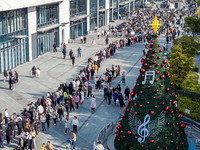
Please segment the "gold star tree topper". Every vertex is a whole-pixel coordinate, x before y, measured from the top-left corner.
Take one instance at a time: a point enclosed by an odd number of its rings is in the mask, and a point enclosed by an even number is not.
[[[161,24],[159,24],[159,21],[157,19],[157,15],[155,15],[155,18],[152,24],[150,24],[154,30],[155,35],[157,31],[157,30]]]

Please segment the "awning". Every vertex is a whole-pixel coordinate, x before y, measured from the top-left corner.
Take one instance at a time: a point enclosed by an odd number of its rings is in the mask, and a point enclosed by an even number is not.
[[[119,3],[119,5],[123,6],[124,5],[128,4],[130,2],[128,1],[126,2]]]
[[[99,12],[105,12],[107,10],[105,9],[100,9]]]
[[[108,8],[113,9],[117,7],[115,6],[112,6]]]
[[[12,38],[21,39],[29,37],[26,35],[16,35],[11,37],[14,37]]]
[[[41,28],[36,31],[39,32],[43,32],[53,29],[57,28],[63,24],[60,24],[56,23],[58,24],[54,24]]]
[[[75,17],[70,19],[70,21],[74,22],[85,18],[91,15],[81,15],[77,17]]]

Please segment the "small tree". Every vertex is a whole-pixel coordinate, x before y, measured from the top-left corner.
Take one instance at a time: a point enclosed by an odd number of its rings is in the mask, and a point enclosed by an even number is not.
[[[182,49],[181,45],[175,45],[172,49],[172,53],[170,53],[168,54],[168,58],[170,61],[169,71],[172,76],[170,80],[174,83],[174,87],[177,89],[180,89],[181,84],[186,78],[189,72],[192,68],[194,65],[194,58],[192,57],[188,57],[187,53],[183,53],[183,49]]]
[[[196,33],[200,33],[200,20],[196,18],[189,16],[191,17],[186,17],[185,20],[185,31],[188,32],[189,31],[193,33],[193,38],[195,34]]]
[[[183,53],[183,54],[187,54],[189,58],[190,57],[194,57],[198,52],[200,48],[200,43],[197,43],[194,39],[193,37],[190,37],[186,35],[182,36],[181,38],[177,38],[174,42],[174,45],[181,45]],[[173,53],[173,48],[172,51]],[[176,50],[175,48],[174,50]]]

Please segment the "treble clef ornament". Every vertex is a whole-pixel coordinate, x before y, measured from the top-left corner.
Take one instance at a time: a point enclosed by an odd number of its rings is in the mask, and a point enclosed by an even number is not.
[[[146,125],[150,122],[150,116],[151,115],[147,114],[144,119],[144,123],[139,126],[138,129],[138,135],[141,137],[138,138],[138,142],[141,143],[142,143],[146,140],[145,139],[149,134],[149,132],[147,128],[146,129]]]

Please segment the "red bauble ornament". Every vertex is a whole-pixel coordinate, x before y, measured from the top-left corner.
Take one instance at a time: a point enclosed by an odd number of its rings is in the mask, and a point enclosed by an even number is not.
[[[169,141],[172,143],[173,143],[173,141]]]
[[[150,88],[150,86],[147,87]]]
[[[184,145],[184,142],[182,142],[182,145]]]
[[[162,45],[158,44],[158,48],[159,47]]]
[[[149,68],[151,69],[152,67],[150,64]]]
[[[171,98],[169,101],[170,102],[172,102]]]
[[[145,59],[143,58],[142,57],[141,62],[144,62]]]
[[[129,136],[131,133],[131,131],[128,131]]]
[[[135,139],[138,139],[137,135],[136,137],[135,135]]]
[[[174,112],[172,109],[170,113],[173,114]]]
[[[144,93],[142,92],[144,91],[140,91],[140,94]]]
[[[135,112],[135,116],[136,115],[139,113]]]
[[[156,74],[159,74],[159,71],[157,71]]]
[[[157,108],[159,106],[156,105],[153,107]]]
[[[148,102],[147,100],[147,104],[150,104],[149,100]]]
[[[156,99],[156,96],[153,96],[153,99]]]
[[[150,43],[151,46],[153,46],[153,43]]]
[[[180,114],[182,119],[183,115],[183,114]]]
[[[158,80],[160,79],[155,79],[156,82],[160,81]]]
[[[163,79],[165,76],[166,75],[163,75],[159,76]]]
[[[176,124],[174,123],[171,125],[174,126]]]
[[[145,69],[141,69],[142,72],[145,72]]]
[[[139,84],[138,82],[137,86],[141,85]]]
[[[172,97],[174,94],[175,93],[171,93]]]
[[[170,133],[170,137],[171,136],[174,134]]]
[[[178,149],[178,147],[175,148]]]
[[[157,68],[159,65],[160,64],[156,64]]]
[[[144,145],[141,145],[142,148],[144,148]]]
[[[158,146],[155,148],[159,149],[161,147]]]
[[[167,124],[169,127],[169,122]]]
[[[142,107],[142,105],[139,106]]]
[[[148,47],[151,47],[150,43]]]
[[[119,134],[116,135],[119,136]]]
[[[165,106],[164,110],[167,111],[169,110],[169,106]]]
[[[166,147],[165,147],[165,150],[169,149]]]
[[[137,77],[136,81],[138,81],[139,78]]]
[[[156,88],[155,92],[159,92],[158,88],[157,90]]]
[[[127,112],[129,112],[129,109],[127,109]]]
[[[180,123],[176,123],[178,127],[179,124]]]
[[[173,96],[176,98],[179,96],[177,95]]]
[[[119,130],[120,126],[119,125],[115,128],[118,130]]]
[[[154,113],[154,111],[150,111],[150,114],[153,115]]]
[[[162,102],[162,106],[163,105],[166,103]]]
[[[156,40],[152,40],[152,43],[156,42],[154,41]]]
[[[145,62],[141,62],[143,66],[144,63]]]
[[[115,131],[115,133],[116,135],[118,131]]]
[[[164,115],[166,112],[167,111],[163,111]]]
[[[162,57],[158,56],[157,59],[160,59]]]
[[[149,51],[153,50],[151,49],[153,48],[149,48]]]
[[[146,58],[147,62],[149,59],[150,58]]]
[[[136,104],[138,103],[134,103],[134,106],[138,105]]]
[[[166,139],[167,139],[167,136],[163,137]]]
[[[160,87],[163,87],[163,85],[160,85]]]
[[[130,92],[130,95],[133,96],[134,94],[134,92]]]
[[[166,64],[167,62],[168,61],[164,60],[163,63]]]
[[[152,54],[151,57],[154,57],[154,54]]]
[[[123,136],[123,138],[126,138],[126,136]]]
[[[153,61],[153,64],[157,63],[155,62],[157,61]]]
[[[179,131],[175,132],[178,134],[179,134]]]
[[[171,88],[166,88],[166,91],[169,91],[170,89]]]
[[[161,66],[164,66],[164,64],[161,64]]]
[[[155,51],[154,49],[154,53],[157,53],[156,49]]]
[[[158,37],[158,35],[155,36]]]
[[[142,78],[143,77],[146,75],[142,74]]]
[[[147,63],[145,63],[144,66],[147,66]]]
[[[120,139],[117,140],[120,141]]]
[[[183,132],[180,133],[183,134]]]
[[[123,130],[121,130],[121,133],[123,133]]]
[[[172,104],[175,105],[176,103],[177,102],[173,101]]]
[[[186,124],[182,123],[180,124],[180,128],[185,128],[186,126]]]
[[[160,49],[160,52],[162,52],[162,49]]]
[[[167,65],[165,65],[165,68],[167,68]]]
[[[155,143],[154,142],[153,138],[152,140],[150,140],[151,143]]]

